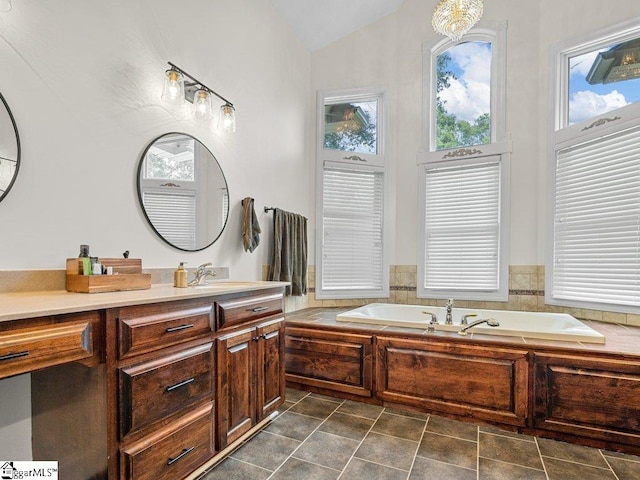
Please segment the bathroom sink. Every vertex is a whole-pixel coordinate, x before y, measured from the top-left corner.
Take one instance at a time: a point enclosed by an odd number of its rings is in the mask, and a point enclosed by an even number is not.
[[[217,281],[206,284],[200,285],[195,286],[195,288],[209,288],[213,289],[218,288],[239,288],[250,287],[260,285],[261,282],[253,281]]]

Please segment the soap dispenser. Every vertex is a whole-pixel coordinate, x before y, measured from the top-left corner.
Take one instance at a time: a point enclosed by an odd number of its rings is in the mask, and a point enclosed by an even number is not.
[[[188,286],[187,281],[188,273],[184,266],[186,262],[180,262],[179,267],[175,270],[174,275],[174,287],[185,288]]]

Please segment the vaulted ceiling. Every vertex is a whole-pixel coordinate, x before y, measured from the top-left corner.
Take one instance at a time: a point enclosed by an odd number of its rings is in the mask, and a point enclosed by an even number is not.
[[[398,10],[404,0],[271,0],[275,7],[309,51],[315,51],[337,40]]]

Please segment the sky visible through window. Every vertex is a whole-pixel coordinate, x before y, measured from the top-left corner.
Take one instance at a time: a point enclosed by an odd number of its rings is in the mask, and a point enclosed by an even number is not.
[[[640,101],[640,79],[634,79],[605,83],[589,84],[586,78],[599,53],[605,52],[616,45],[569,58],[569,111],[568,126],[606,113],[629,104]]]
[[[491,78],[492,46],[490,42],[472,41],[456,45],[437,56],[436,67],[436,150],[489,143],[491,139],[490,117],[491,113]]]

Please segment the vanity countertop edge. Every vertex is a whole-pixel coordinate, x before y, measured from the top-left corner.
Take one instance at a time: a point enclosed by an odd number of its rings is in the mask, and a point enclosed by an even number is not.
[[[274,288],[283,288],[291,284],[289,282],[275,281],[261,281],[239,282],[229,281],[228,285],[222,282],[200,287],[177,288],[170,284],[153,284],[150,289],[97,293],[72,293],[65,290],[45,291],[30,291],[0,294],[0,322],[101,309],[205,297],[222,295],[234,293],[258,291]]]

